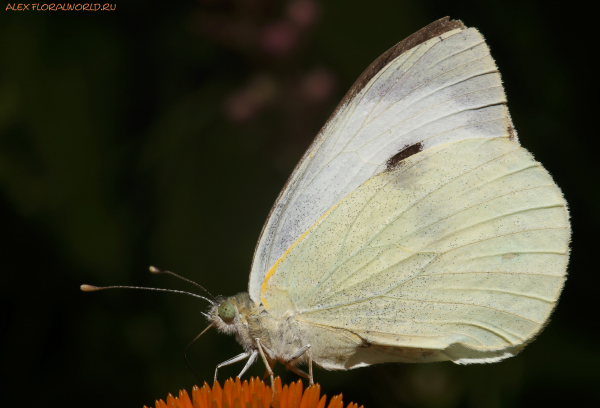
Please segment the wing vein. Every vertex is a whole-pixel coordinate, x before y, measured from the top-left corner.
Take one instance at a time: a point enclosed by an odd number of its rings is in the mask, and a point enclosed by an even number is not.
[[[511,345],[514,344],[507,336],[512,336],[516,338],[520,341],[524,341],[522,337],[513,333],[512,333],[505,329],[501,329],[492,325],[487,322],[487,326],[484,322],[466,321],[459,320],[451,321],[425,320],[419,319],[418,323],[424,324],[441,325],[454,325],[458,324],[476,327],[480,328],[493,334],[501,338]],[[393,317],[385,317],[377,316],[377,320],[388,321],[392,321],[397,322]],[[387,334],[392,334],[397,335],[398,333],[381,332]],[[343,326],[338,326],[341,328],[347,328]]]
[[[423,227],[411,232],[411,233],[403,236],[398,240],[401,240],[413,236],[419,232],[426,229],[431,227],[445,220],[483,204],[489,203],[498,199],[515,194],[519,192],[541,188],[547,187],[551,187],[551,185],[540,186],[527,188],[513,191],[487,200],[482,201],[469,207],[464,208]],[[465,229],[463,228],[453,232],[458,232]],[[485,221],[486,222],[496,218],[492,218]],[[504,215],[513,215],[511,213]],[[479,225],[475,224],[473,225]]]
[[[480,307],[485,308],[508,314],[537,324],[543,324],[537,321],[518,314],[513,313],[505,310],[490,306],[472,303],[454,302],[449,302],[434,300],[429,300],[413,299],[401,297],[392,296],[388,295],[384,295],[381,297],[388,298],[398,300],[428,303],[458,305]]]
[[[543,228],[532,229],[512,232],[506,234],[502,234],[471,242],[467,244],[463,245],[450,249],[443,253],[444,255],[459,249],[467,247],[471,245],[497,238],[528,232],[534,231],[538,231],[556,229],[565,229],[568,227],[547,227]],[[566,252],[548,251],[530,251],[516,252],[512,251],[511,253],[532,253],[530,254],[536,253],[555,254],[562,255],[566,255]]]
[[[401,102],[406,98],[415,92],[419,89],[429,84],[438,78],[448,73],[469,65],[485,58],[489,58],[490,56],[488,53],[487,55],[477,58],[465,63],[455,67],[447,71],[444,71],[438,75],[430,79],[412,90],[401,98],[397,100],[392,104],[391,104],[384,110],[377,115],[372,118],[369,122],[370,122],[376,119],[392,107],[397,104]],[[437,89],[419,99],[415,103],[429,96],[434,94],[439,91],[453,85],[460,83],[477,76],[488,73],[497,72],[497,69],[477,75],[476,75],[449,85]],[[467,51],[485,42],[481,42],[469,48],[462,50],[443,59],[436,62],[437,63],[430,68],[432,68],[438,65],[445,60],[461,53]],[[394,84],[390,89],[394,87],[397,84]],[[383,99],[384,94],[381,99]]]
[[[436,240],[429,243],[429,245],[432,245],[441,241],[442,241],[448,237],[460,232],[473,228],[477,226],[485,224],[489,222],[509,216],[513,215],[542,209],[546,209],[562,207],[562,204],[554,204],[556,205],[540,206],[523,209],[516,211],[502,214],[497,216],[491,217],[481,221],[464,227],[459,229],[454,230],[446,235]],[[479,242],[478,240],[474,242]]]
[[[492,292],[503,293],[517,296],[524,297],[537,300],[547,303],[555,303],[557,300],[549,299],[544,297],[531,294],[516,292],[508,290],[501,289],[483,288],[478,288],[456,287],[444,287],[444,290],[461,291],[475,291]]]
[[[542,276],[547,277],[564,278],[560,275],[547,274],[539,273],[528,273],[512,272],[490,271],[466,271],[464,272],[448,272],[428,274],[421,274],[420,277],[427,276],[437,276],[456,275],[479,274],[500,274],[513,275],[534,276]]]
[[[401,125],[407,121],[416,117],[432,109],[459,98],[472,94],[495,88],[502,88],[502,85],[497,85],[462,94],[438,103],[438,104],[430,106],[423,110],[403,120],[392,127],[381,133],[370,140],[352,150],[343,151],[345,152],[356,151],[367,145],[391,130]],[[471,110],[476,110],[495,105],[505,104],[505,101],[503,102],[487,105],[476,108],[471,107],[460,111],[454,112],[423,124],[416,128],[410,130],[407,134],[419,129],[424,126],[428,125],[437,121],[443,119]],[[462,126],[431,136],[434,137],[447,132],[465,127],[466,126]],[[481,123],[486,123],[492,121],[476,122],[467,126],[472,126]],[[429,137],[422,140],[427,140],[432,137]],[[400,135],[405,136],[406,134]]]

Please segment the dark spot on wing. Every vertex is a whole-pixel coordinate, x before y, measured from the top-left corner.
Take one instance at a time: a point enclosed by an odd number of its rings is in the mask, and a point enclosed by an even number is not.
[[[421,142],[405,147],[393,156],[387,161],[387,170],[392,169],[396,167],[405,159],[423,150],[422,148],[422,144]]]
[[[516,138],[515,137],[515,130],[511,123],[508,127],[509,140],[513,141],[514,142]]]

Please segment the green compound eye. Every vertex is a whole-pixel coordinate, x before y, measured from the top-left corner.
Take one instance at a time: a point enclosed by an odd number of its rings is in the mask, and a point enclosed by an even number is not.
[[[223,301],[220,305],[218,310],[219,316],[224,322],[229,323],[234,320],[235,314],[235,309],[232,303],[228,301]]]

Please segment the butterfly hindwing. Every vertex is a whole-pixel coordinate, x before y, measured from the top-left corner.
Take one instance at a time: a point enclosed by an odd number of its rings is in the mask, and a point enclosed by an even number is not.
[[[546,171],[517,143],[505,138],[484,138],[451,142],[427,149],[374,176],[334,206],[286,251],[269,273],[262,287],[262,301],[271,314],[277,315],[293,311],[299,321],[353,332],[371,344],[441,350],[451,348],[445,358],[454,360],[485,359],[501,350],[516,350],[540,331],[554,307],[565,279],[570,232],[566,205],[560,191]]]

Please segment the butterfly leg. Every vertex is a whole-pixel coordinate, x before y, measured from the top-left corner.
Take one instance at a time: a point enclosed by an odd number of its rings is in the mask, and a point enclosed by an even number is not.
[[[241,380],[242,375],[246,372],[249,367],[253,364],[256,359],[258,355],[258,351],[254,350],[256,351],[253,351],[249,358],[249,359],[245,366],[238,376]]]
[[[310,352],[308,355],[309,363],[308,361],[309,371],[309,385],[314,385],[313,369],[312,360],[312,355]]]
[[[260,342],[259,338],[255,339],[258,350],[259,351],[270,377],[271,382],[271,386],[273,393],[273,399],[274,397],[274,375],[269,362],[263,350],[263,348]]]
[[[271,369],[273,369],[274,366],[276,362],[275,360],[271,360],[269,363]],[[269,374],[267,370],[265,368],[265,371],[263,375],[263,380],[267,378],[268,374]]]
[[[309,385],[313,385],[314,383],[312,367],[312,357],[309,351],[310,347],[309,343],[308,345],[301,347],[297,352],[293,354],[291,358],[287,361],[286,366],[297,374],[303,376],[309,380]],[[307,352],[308,360],[309,372],[308,374],[292,365],[293,362],[305,354]]]
[[[215,371],[214,381],[215,383],[217,381],[217,377],[218,369],[224,366],[226,366],[243,360],[251,356],[251,353],[247,352],[245,352],[222,363],[218,364]]]
[[[310,383],[310,379],[309,374],[308,374],[302,370],[295,366],[290,364],[285,364],[288,369],[292,371],[298,375],[307,379],[308,379]],[[309,384],[312,385],[312,382]]]

